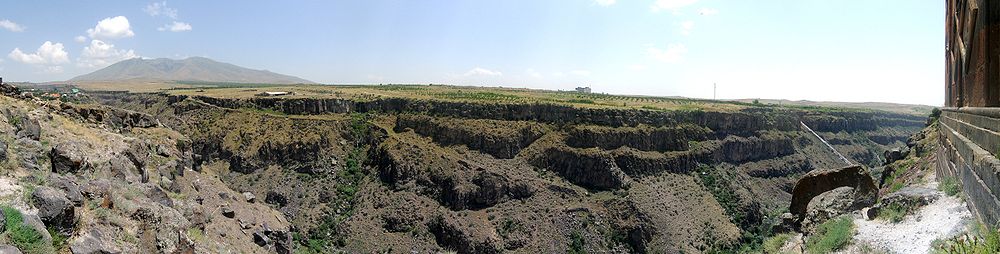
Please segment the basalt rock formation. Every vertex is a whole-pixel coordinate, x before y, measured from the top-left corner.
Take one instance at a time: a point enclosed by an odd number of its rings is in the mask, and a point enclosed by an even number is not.
[[[902,144],[906,136],[923,126],[923,117],[864,110],[815,111],[776,107],[752,107],[728,111],[626,109],[606,107],[578,107],[560,104],[477,102],[385,97],[363,99],[331,98],[322,99],[257,97],[241,99],[160,94],[94,93],[93,102],[150,114],[165,128],[177,130],[190,154],[188,164],[194,172],[218,176],[220,182],[234,191],[263,197],[260,203],[283,214],[297,238],[276,242],[265,233],[253,235],[272,251],[284,248],[357,252],[436,252],[450,250],[465,253],[526,252],[699,252],[732,250],[753,241],[748,237],[759,233],[800,191],[794,181],[815,168],[837,168],[845,165],[822,142],[800,128],[802,123],[811,127],[850,159],[865,165],[881,165],[880,153],[887,147]],[[867,185],[855,184],[854,193],[869,193]],[[236,219],[245,212],[233,208]]]

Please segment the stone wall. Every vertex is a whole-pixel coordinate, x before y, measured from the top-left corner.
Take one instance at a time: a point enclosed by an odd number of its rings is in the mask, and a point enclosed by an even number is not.
[[[940,120],[941,143],[937,153],[938,160],[936,172],[939,177],[950,177],[958,179],[961,183],[969,208],[984,225],[996,226],[1000,218],[1000,200],[998,196],[1000,192],[1000,161],[996,157],[1000,150],[1000,118],[994,117],[1000,114],[1000,108],[951,108],[943,110]]]
[[[1000,1],[990,0],[947,0],[946,25],[946,105],[950,107],[995,107],[1000,106],[1000,62],[998,58],[1000,54]]]

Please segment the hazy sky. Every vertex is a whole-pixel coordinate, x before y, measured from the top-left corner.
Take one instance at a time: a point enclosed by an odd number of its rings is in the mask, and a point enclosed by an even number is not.
[[[882,0],[876,1],[792,0],[576,0],[554,1],[530,0],[466,1],[408,0],[325,1],[4,1],[0,19],[0,75],[11,81],[42,81],[65,80],[131,57],[170,58],[202,56],[255,69],[265,69],[324,83],[439,83],[556,89],[590,86],[597,92],[712,98],[712,83],[718,83],[718,98],[768,98],[846,101],[877,101],[942,105],[944,98],[944,0]]]

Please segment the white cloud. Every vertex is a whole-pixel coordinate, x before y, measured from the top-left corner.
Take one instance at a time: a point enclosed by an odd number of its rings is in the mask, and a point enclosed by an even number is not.
[[[192,26],[190,24],[182,22],[175,21],[171,24],[167,24],[157,29],[160,31],[164,31],[179,32],[188,31],[192,30]]]
[[[463,75],[467,77],[476,76],[502,76],[502,72],[481,68],[482,67],[477,67],[470,70]]]
[[[616,0],[594,0],[594,2],[598,5],[603,6],[607,6],[614,5],[616,2]]]
[[[96,67],[104,67],[122,60],[138,57],[133,50],[121,50],[115,49],[115,45],[104,42],[100,40],[92,40],[89,46],[84,47],[80,57],[77,60],[77,66],[93,68]]]
[[[63,67],[61,66],[47,66],[41,71],[44,73],[62,73],[63,71]]]
[[[22,26],[16,23],[9,20],[3,19],[4,20],[0,20],[0,28],[1,28],[14,32],[21,32],[25,30],[25,27]]]
[[[175,19],[177,18],[177,9],[167,7],[167,1],[156,3],[152,3],[146,6],[143,11],[152,16],[157,16],[161,15]]]
[[[647,48],[647,55],[652,58],[663,62],[670,63],[675,63],[679,62],[683,60],[683,55],[688,52],[687,47],[682,44],[669,44],[665,50],[655,47],[651,46]]]
[[[671,11],[676,13],[682,8],[696,3],[699,0],[657,0],[652,4],[651,9],[653,12],[657,12],[665,10]]]
[[[74,42],[75,41],[79,43],[83,43],[86,42],[87,38],[86,37],[81,35],[82,36],[77,36],[74,38]]]
[[[584,76],[584,77],[592,75],[591,74],[591,72],[586,70],[574,70],[569,73],[578,76]]]
[[[720,12],[716,9],[710,8],[703,8],[699,10],[699,14],[705,16],[712,16],[717,14]]]
[[[8,54],[8,57],[13,60],[24,63],[36,65],[55,65],[69,62],[68,54],[67,54],[62,43],[54,43],[47,41],[40,46],[36,52],[32,53],[24,53],[18,48],[16,48]]]
[[[685,21],[680,24],[681,29],[681,33],[684,35],[689,35],[693,29],[695,24],[695,22],[693,21]]]
[[[130,37],[134,36],[134,32],[131,29],[130,24],[127,18],[123,16],[118,16],[116,17],[112,17],[106,18],[98,22],[98,24],[93,28],[87,30],[89,37],[95,39],[113,39]]]

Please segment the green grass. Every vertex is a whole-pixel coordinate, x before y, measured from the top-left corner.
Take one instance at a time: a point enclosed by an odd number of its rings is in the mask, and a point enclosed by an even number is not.
[[[977,225],[978,231],[971,235],[967,235],[954,238],[947,240],[935,240],[932,244],[932,253],[951,254],[987,254],[1000,253],[1000,231],[989,229],[981,225]]]
[[[2,206],[5,219],[5,230],[2,234],[2,238],[12,245],[18,248],[24,253],[54,253],[55,249],[44,241],[42,234],[30,226],[23,223],[23,216],[18,210],[8,206]]]
[[[907,208],[899,204],[893,204],[888,205],[882,208],[878,211],[878,218],[886,220],[893,223],[897,223],[901,222],[906,215],[908,210]]]
[[[810,236],[806,243],[806,249],[811,253],[820,254],[833,252],[842,248],[848,244],[853,236],[855,227],[850,217],[842,216],[826,221],[818,226],[814,234]]]
[[[945,193],[946,195],[951,196],[955,196],[960,192],[962,188],[959,182],[955,178],[951,177],[944,177],[939,184],[938,189]]]
[[[780,234],[767,238],[764,242],[762,248],[764,253],[779,253],[780,250],[791,237],[792,235],[788,233]]]
[[[571,240],[568,253],[573,254],[581,254],[588,253],[584,250],[585,240],[582,235],[579,231],[573,231],[570,237],[570,241]]]

